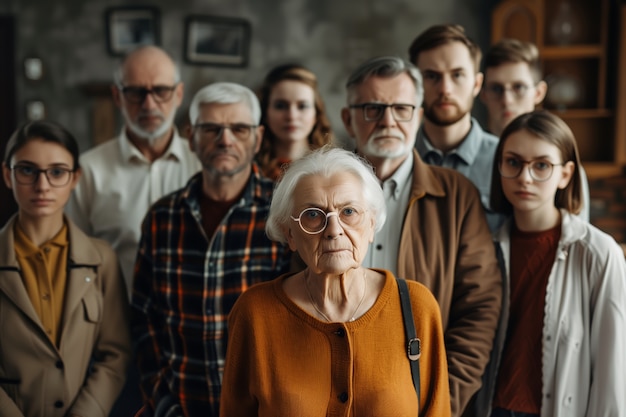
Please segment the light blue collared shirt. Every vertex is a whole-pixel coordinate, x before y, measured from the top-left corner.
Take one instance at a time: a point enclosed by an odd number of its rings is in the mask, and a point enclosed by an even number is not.
[[[478,189],[489,227],[492,233],[496,231],[503,222],[506,217],[491,210],[490,205],[491,180],[495,153],[499,139],[495,136],[482,130],[477,120],[472,117],[470,130],[458,147],[445,154],[434,147],[427,137],[422,125],[418,132],[415,146],[422,159],[429,164],[453,169],[459,172],[469,179]]]

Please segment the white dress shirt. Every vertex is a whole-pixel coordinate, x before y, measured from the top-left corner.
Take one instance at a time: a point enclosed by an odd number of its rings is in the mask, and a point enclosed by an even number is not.
[[[369,268],[381,268],[391,271],[397,277],[398,257],[398,253],[402,228],[408,204],[412,181],[413,165],[413,153],[411,152],[407,158],[389,178],[382,183],[387,212],[387,217],[383,228],[375,234],[374,239],[368,250],[367,254],[362,265]]]
[[[87,234],[109,242],[117,254],[129,294],[132,290],[133,270],[140,237],[140,229],[141,223],[150,206],[163,196],[183,187],[192,175],[200,170],[201,166],[195,154],[191,151],[188,141],[180,137],[176,131],[168,148],[161,157],[151,162],[131,143],[124,128],[118,138],[104,143],[82,154],[80,160],[82,176],[65,209],[68,216]]]

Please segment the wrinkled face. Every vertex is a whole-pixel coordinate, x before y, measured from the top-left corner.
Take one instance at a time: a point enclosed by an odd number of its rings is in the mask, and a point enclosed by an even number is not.
[[[519,175],[514,178],[505,178],[501,176],[501,181],[504,194],[513,207],[514,212],[533,212],[539,215],[543,213],[550,213],[555,207],[555,196],[558,189],[564,189],[568,184],[574,170],[573,162],[563,161],[559,149],[554,145],[524,130],[520,130],[507,137],[503,148],[502,159],[502,164],[519,164],[523,166]],[[534,163],[536,169],[541,170],[545,169],[552,170],[551,176],[546,181],[536,181],[531,175],[529,161]]]
[[[396,159],[405,158],[412,151],[420,121],[421,114],[419,109],[410,110],[410,120],[399,122],[391,107],[386,107],[378,120],[369,120],[363,107],[352,107],[367,104],[383,104],[387,105],[396,104],[411,106],[416,106],[416,89],[413,81],[408,74],[404,73],[394,77],[369,77],[349,94],[348,101],[348,108],[342,109],[342,118],[345,126],[350,136],[355,139],[358,152],[369,158],[385,158]]]
[[[298,142],[307,141],[310,134],[316,123],[316,119],[315,98],[313,89],[304,83],[293,80],[285,80],[277,83],[272,89],[270,94],[266,120],[268,129],[275,135],[278,142]]]
[[[422,74],[424,82],[424,118],[438,126],[450,126],[469,116],[474,99],[479,92],[482,81],[482,73],[476,73],[468,48],[460,42],[452,42],[419,53],[416,64]]]
[[[319,234],[309,234],[302,230],[298,222],[289,218],[285,232],[290,248],[297,251],[310,269],[316,273],[340,274],[360,266],[367,252],[369,243],[373,240],[375,224],[374,216],[367,209],[359,179],[353,173],[337,173],[327,178],[316,175],[304,177],[300,180],[292,196],[294,207],[291,217],[297,218],[304,209],[311,208],[319,208],[326,213],[335,212],[339,215],[329,215],[326,226]],[[360,216],[358,221],[348,220],[348,216]],[[344,218],[346,223],[351,222],[351,227],[340,220],[340,216]]]
[[[490,67],[486,69],[484,86],[481,92],[481,99],[487,108],[489,115],[489,124],[491,129],[495,134],[500,135],[506,126],[519,115],[533,111],[538,104],[542,101],[545,95],[545,82],[535,83],[532,73],[527,63],[523,62],[511,62],[502,64],[496,67]]]
[[[164,54],[154,51],[146,51],[128,59],[125,65],[122,83],[123,90],[113,87],[113,96],[123,115],[126,124],[130,132],[142,139],[153,142],[169,132],[173,125],[176,112],[182,101],[183,95],[183,83],[175,83],[175,71],[173,63]],[[143,90],[151,90],[152,94],[143,94],[143,98],[138,100],[136,92]],[[170,94],[164,93],[169,88],[171,92]],[[164,94],[156,94],[157,90]]]
[[[255,127],[250,109],[244,102],[228,104],[213,103],[201,105],[198,119],[193,130],[193,138],[191,144],[205,171],[216,177],[224,176],[229,177],[240,174],[247,176],[250,171],[252,162],[260,147],[263,127]]]
[[[70,152],[60,144],[40,139],[32,139],[16,151],[12,157],[10,168],[3,164],[3,176],[5,183],[12,191],[19,208],[20,215],[31,219],[58,216],[62,216],[64,207],[80,176],[80,171],[72,172],[74,165],[74,161]],[[48,172],[37,174],[37,170],[48,170]],[[34,179],[34,183],[28,184],[30,178]],[[52,186],[49,179],[58,186]],[[61,185],[67,179],[67,184]]]

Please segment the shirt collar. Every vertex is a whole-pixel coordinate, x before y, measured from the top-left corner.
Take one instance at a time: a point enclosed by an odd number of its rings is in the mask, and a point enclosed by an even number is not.
[[[454,154],[467,164],[472,165],[479,153],[483,131],[476,119],[472,117],[470,130],[458,147],[450,151],[448,154]],[[417,135],[416,147],[420,155],[423,155],[423,159],[428,160],[427,156],[431,153],[437,154],[439,159],[443,159],[444,155],[441,151],[435,148],[427,137],[422,123]]]
[[[134,160],[138,160],[146,163],[150,163],[145,157],[132,143],[128,137],[126,132],[128,127],[124,126],[119,137],[120,138],[119,143],[122,159],[129,162]],[[184,160],[185,154],[184,146],[189,146],[188,141],[181,138],[176,128],[173,128],[173,136],[168,147],[162,156],[157,159],[173,159],[179,161]]]
[[[400,198],[402,190],[410,183],[412,174],[413,160],[413,152],[410,152],[408,156],[389,178],[382,182],[385,185],[389,184],[392,188],[392,196],[396,201]]]
[[[32,256],[40,252],[40,248],[33,244],[30,239],[22,229],[17,221],[14,224],[14,234],[15,238],[14,245],[17,256],[25,258]],[[68,246],[68,241],[67,230],[68,232],[67,224],[64,222],[62,227],[58,233],[51,239],[41,245],[41,247],[48,245],[56,246],[62,248]]]

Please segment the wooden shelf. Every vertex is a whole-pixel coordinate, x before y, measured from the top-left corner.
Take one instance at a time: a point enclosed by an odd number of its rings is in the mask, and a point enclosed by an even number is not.
[[[587,45],[557,46],[547,46],[542,49],[542,60],[559,59],[569,59],[592,58],[601,58],[604,53],[604,49],[602,45],[592,44]]]
[[[589,179],[605,178],[609,177],[620,176],[624,174],[624,167],[618,164],[607,163],[589,162],[584,162],[584,160],[582,164]]]

